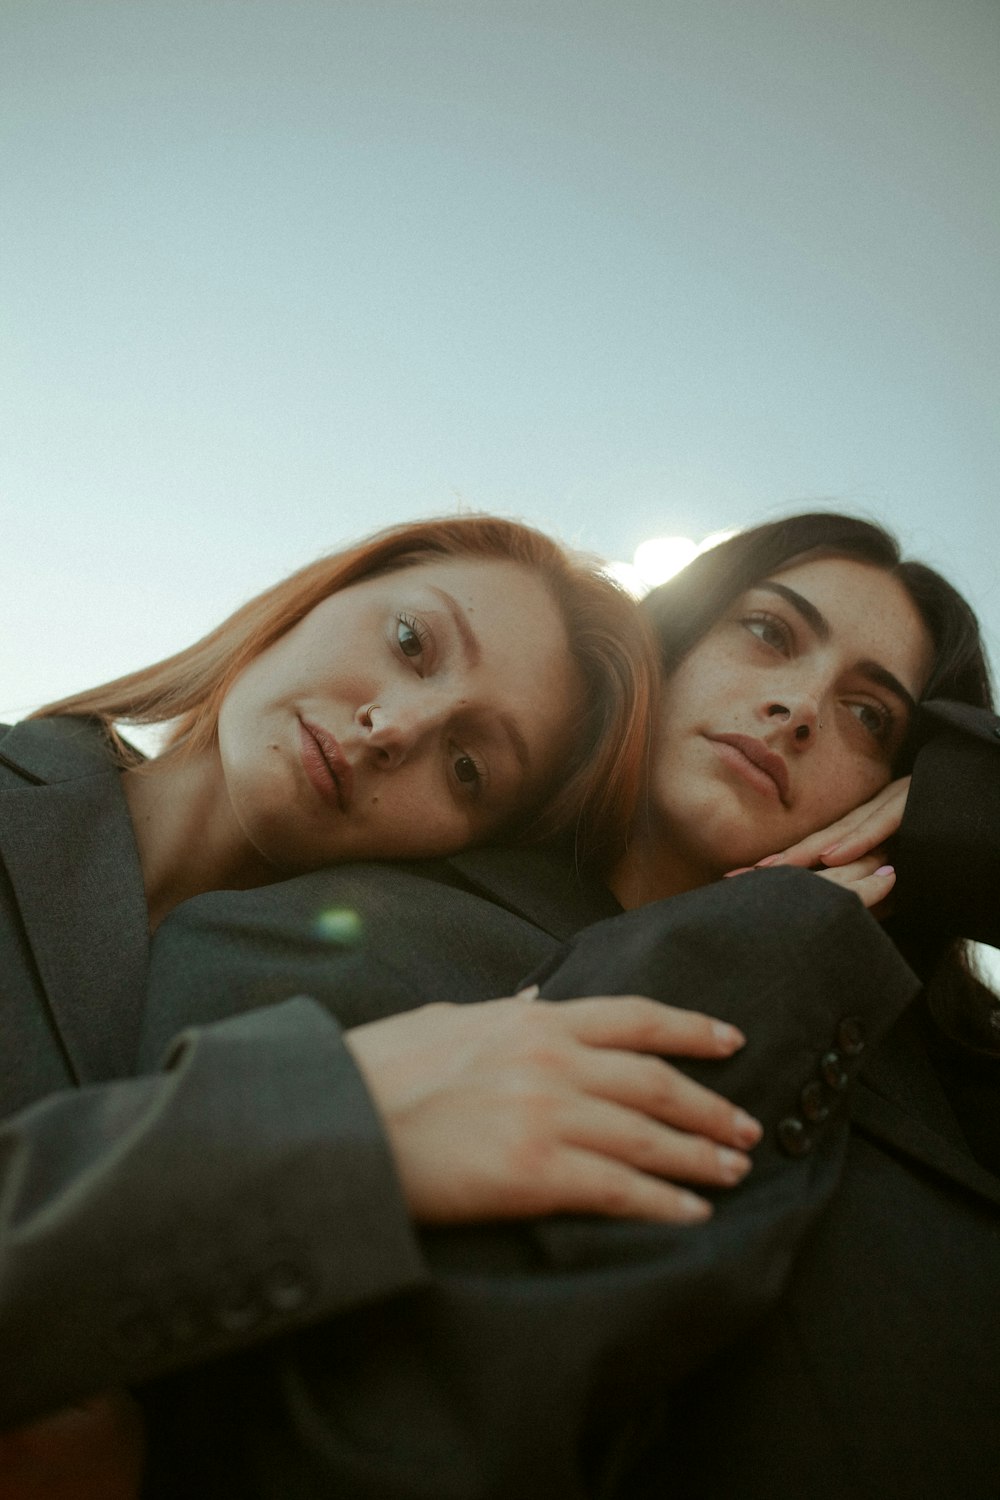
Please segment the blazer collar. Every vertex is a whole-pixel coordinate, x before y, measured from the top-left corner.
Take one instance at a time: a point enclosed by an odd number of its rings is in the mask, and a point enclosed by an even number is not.
[[[86,1083],[131,1072],[137,1041],[148,959],[148,921],[137,849],[119,777],[102,734],[92,724],[68,719],[31,721],[8,732],[0,742],[0,757],[23,776],[20,784],[0,790],[0,852],[16,896],[21,917],[53,1019],[78,1082]]]
[[[598,881],[581,876],[565,852],[546,848],[496,847],[470,850],[452,857],[444,863],[460,875],[465,883],[491,900],[521,916],[563,942],[585,926],[621,913],[621,907],[609,890]]]
[[[851,1106],[852,1120],[869,1134],[995,1204],[1000,1205],[1000,1180],[978,1163],[972,1154],[920,1038],[917,1018],[911,1006],[880,1045],[863,1070]]]

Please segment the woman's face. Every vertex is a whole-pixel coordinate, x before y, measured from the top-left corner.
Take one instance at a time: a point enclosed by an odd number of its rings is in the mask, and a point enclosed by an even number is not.
[[[676,864],[681,886],[701,884],[784,848],[871,797],[889,780],[913,707],[930,673],[932,640],[905,590],[892,576],[870,565],[843,559],[826,559],[793,565],[740,596],[665,682],[651,795],[652,835]]]
[[[540,790],[558,768],[584,688],[570,656],[566,628],[545,586],[529,570],[507,561],[442,561],[416,565],[357,584],[329,597],[245,669],[227,694],[219,716],[219,752],[225,792],[240,829],[254,851],[284,874],[348,859],[423,857],[452,852],[487,836]]]

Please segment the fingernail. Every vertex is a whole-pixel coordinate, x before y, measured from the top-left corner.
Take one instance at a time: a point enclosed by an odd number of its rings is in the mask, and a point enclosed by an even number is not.
[[[718,1021],[712,1021],[712,1032],[717,1042],[728,1050],[732,1051],[745,1045],[746,1038],[735,1026]]]
[[[734,1133],[738,1141],[745,1146],[752,1146],[758,1143],[763,1134],[763,1125],[744,1111],[738,1110],[734,1118]]]
[[[722,1147],[717,1149],[717,1159],[724,1181],[731,1184],[735,1184],[741,1181],[749,1172],[751,1165],[750,1160],[741,1153],[729,1148]]]
[[[516,998],[520,998],[528,1001],[536,999],[540,992],[538,984],[533,984],[517,992]]]
[[[710,1203],[694,1194],[683,1190],[680,1195],[677,1205],[677,1211],[678,1219],[682,1222],[702,1222],[710,1217],[713,1211]]]
[[[753,867],[740,867],[724,873],[723,878],[729,878],[750,872]]]
[[[839,842],[820,851],[819,858],[824,859],[835,854],[843,845]]]
[[[781,854],[767,857],[756,862],[755,868],[759,869],[771,867],[780,863],[783,857]]]
[[[887,864],[880,867],[873,873],[878,876],[883,876],[894,875],[895,871],[892,865]]]

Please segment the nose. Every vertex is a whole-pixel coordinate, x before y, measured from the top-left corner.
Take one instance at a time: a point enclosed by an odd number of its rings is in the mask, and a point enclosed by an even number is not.
[[[793,695],[789,694],[784,702],[771,702],[766,705],[765,718],[779,720],[789,728],[791,738],[795,744],[803,747],[815,738],[817,732],[822,726],[819,716],[818,706],[814,700],[806,695],[801,693]]]
[[[443,711],[426,693],[420,703],[369,704],[359,709],[355,717],[364,734],[364,746],[372,761],[379,769],[394,770],[411,758],[430,737],[440,728],[444,718]]]

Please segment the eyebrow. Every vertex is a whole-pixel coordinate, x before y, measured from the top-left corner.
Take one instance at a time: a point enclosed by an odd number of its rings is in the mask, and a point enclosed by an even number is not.
[[[528,773],[531,768],[530,756],[526,740],[515,720],[508,713],[499,713],[497,717],[498,722],[509,738],[516,758],[524,772]]]
[[[775,580],[768,579],[752,586],[776,594],[792,606],[821,642],[828,642],[832,634],[829,622],[814,604],[795,590]],[[858,670],[871,681],[887,689],[900,699],[912,713],[917,709],[917,702],[895,675],[879,663],[869,660],[858,662]]]
[[[458,634],[466,662],[469,667],[476,667],[481,659],[481,646],[464,610],[453,596],[446,591],[434,585],[429,585],[429,591],[439,599],[449,615]]]
[[[451,618],[459,638],[467,665],[471,668],[479,664],[482,654],[480,642],[473,629],[465,611],[450,593],[434,585],[430,585],[429,589],[440,601]],[[501,712],[496,715],[497,722],[507,736],[520,767],[527,774],[531,768],[531,758],[526,739],[514,718],[509,713]]]

